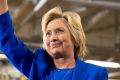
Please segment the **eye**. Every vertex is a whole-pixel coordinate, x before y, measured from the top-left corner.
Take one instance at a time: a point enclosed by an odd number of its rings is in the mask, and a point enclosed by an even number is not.
[[[64,32],[64,29],[61,29],[60,28],[56,29],[57,34],[58,33],[60,33]]]
[[[51,32],[49,30],[47,33],[46,31],[46,36],[50,36],[51,34]]]

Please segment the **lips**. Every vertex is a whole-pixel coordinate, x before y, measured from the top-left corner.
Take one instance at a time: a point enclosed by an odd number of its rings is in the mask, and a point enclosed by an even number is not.
[[[53,42],[49,45],[53,48],[56,48],[62,45],[62,42]]]

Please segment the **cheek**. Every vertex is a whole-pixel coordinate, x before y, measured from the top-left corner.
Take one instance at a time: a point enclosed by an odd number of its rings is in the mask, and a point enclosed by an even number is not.
[[[71,42],[71,40],[70,35],[66,34],[68,35],[61,35],[60,38],[61,40],[67,43]]]
[[[73,46],[73,41],[69,35],[66,37],[62,38],[64,44],[62,45],[68,47]]]
[[[49,44],[50,44],[49,40],[45,38],[43,42],[44,42],[43,45],[44,48],[49,54],[51,50]]]
[[[45,38],[43,38],[43,46],[46,50],[47,48],[48,40]]]
[[[47,41],[44,41],[43,46],[43,48],[47,51],[48,55],[50,53],[50,49],[48,45],[47,46]]]

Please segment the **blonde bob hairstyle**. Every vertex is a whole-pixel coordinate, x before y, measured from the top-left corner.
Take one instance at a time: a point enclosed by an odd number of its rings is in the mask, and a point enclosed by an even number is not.
[[[53,20],[59,18],[64,18],[67,22],[69,26],[68,27],[69,30],[73,40],[74,46],[74,53],[75,57],[79,56],[82,60],[86,55],[86,47],[85,43],[86,45],[86,40],[84,32],[82,27],[81,20],[80,16],[75,12],[69,11],[62,12],[62,9],[58,6],[54,8],[53,8],[46,13],[42,18],[42,22],[41,22],[43,34],[43,37],[45,37],[45,34],[48,23]],[[44,38],[43,39],[44,41]]]

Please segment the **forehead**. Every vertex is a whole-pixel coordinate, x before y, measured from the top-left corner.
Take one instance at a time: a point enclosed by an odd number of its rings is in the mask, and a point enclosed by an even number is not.
[[[48,30],[60,27],[67,28],[68,26],[68,25],[67,21],[63,18],[57,18],[59,19],[55,19],[49,22],[46,28],[46,30]]]

